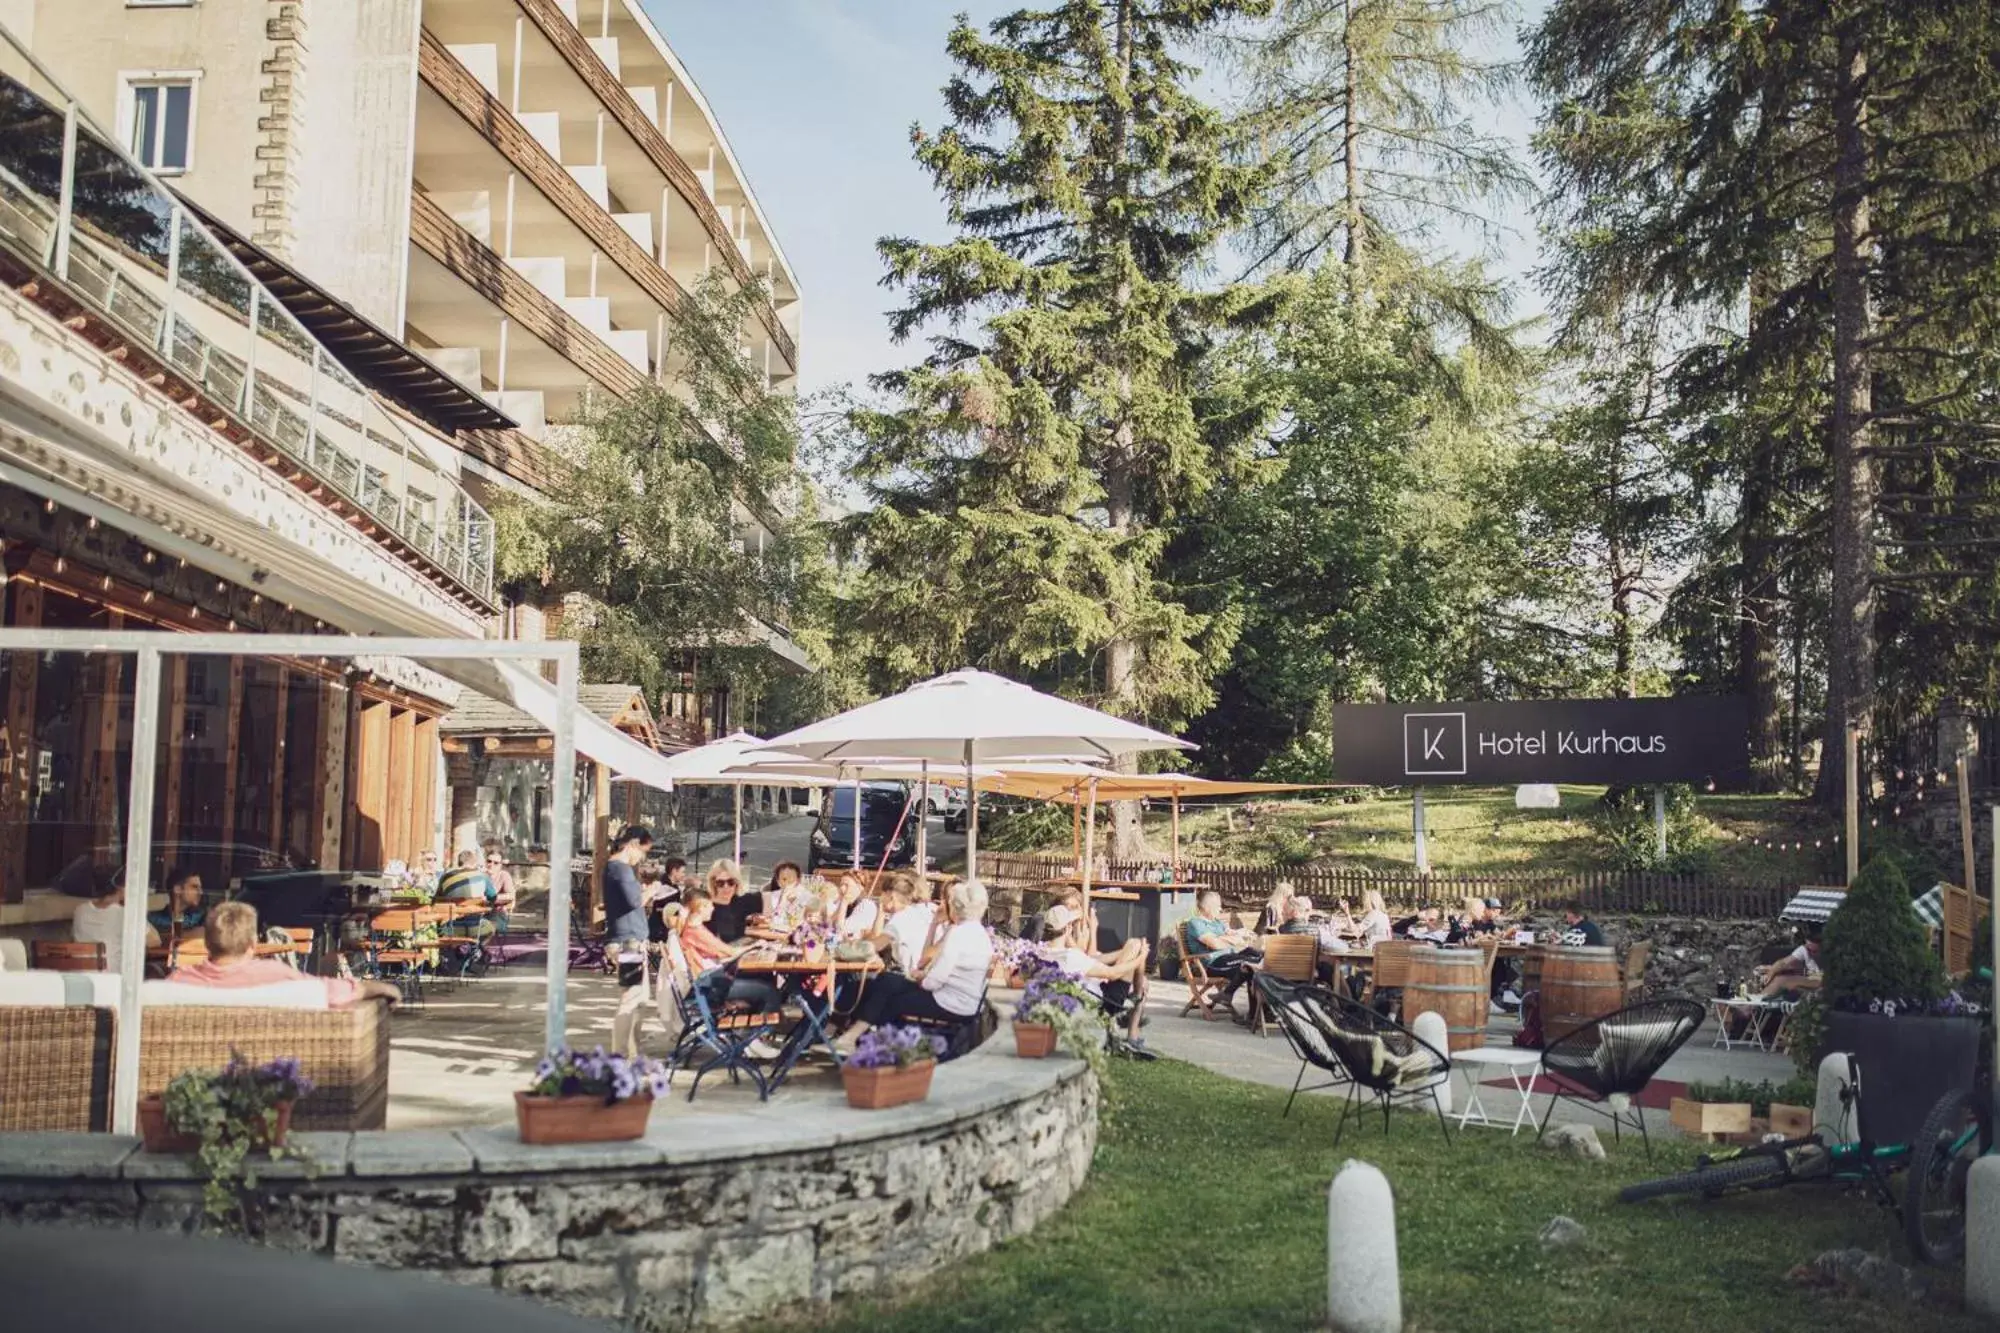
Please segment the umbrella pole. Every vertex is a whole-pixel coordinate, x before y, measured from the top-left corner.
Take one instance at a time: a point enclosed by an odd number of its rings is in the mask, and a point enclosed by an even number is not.
[[[1175,790],[1171,795],[1171,834],[1170,873],[1174,879],[1179,879],[1180,798],[1179,790]]]
[[[1072,800],[1072,831],[1073,859],[1080,863],[1082,858],[1082,805],[1080,799]],[[1080,792],[1073,792],[1072,796],[1080,796]]]
[[[1084,827],[1084,854],[1081,869],[1085,919],[1087,923],[1091,905],[1094,850],[1094,837],[1096,794],[1096,779],[1091,779],[1087,797],[1089,805]]]
[[[929,790],[928,759],[920,761],[921,784],[917,836],[917,870],[920,875],[928,873],[927,846],[927,832],[929,812],[928,796]]]
[[[970,879],[977,879],[977,849],[979,814],[978,793],[973,772],[973,742],[967,741],[964,746],[964,760],[967,794],[966,877]]]
[[[852,868],[857,871],[861,868],[861,781],[858,775],[852,780],[853,800],[853,829],[851,841]]]
[[[742,857],[742,808],[743,786],[740,782],[734,785],[734,801],[733,858],[737,865],[739,875],[743,874]]]

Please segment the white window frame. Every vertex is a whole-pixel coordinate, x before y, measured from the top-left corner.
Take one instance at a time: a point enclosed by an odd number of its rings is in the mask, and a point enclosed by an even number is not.
[[[132,146],[137,88],[187,85],[189,92],[186,163],[178,167],[147,167],[157,176],[174,176],[188,173],[195,168],[202,70],[197,69],[119,70],[116,114],[121,146],[144,166],[145,155]],[[150,6],[163,0],[139,0],[142,5]]]

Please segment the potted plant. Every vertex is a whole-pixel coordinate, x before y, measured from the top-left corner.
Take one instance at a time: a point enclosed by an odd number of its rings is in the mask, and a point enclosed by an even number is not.
[[[537,1066],[530,1089],[516,1093],[517,1120],[521,1141],[535,1145],[636,1139],[644,1134],[654,1099],[667,1094],[669,1071],[664,1063],[655,1059],[611,1054],[600,1047],[585,1055],[566,1046],[550,1052]]]
[[[1160,939],[1155,953],[1158,975],[1164,981],[1174,981],[1180,978],[1182,968],[1183,948],[1178,929],[1169,932]]]
[[[860,1037],[853,1052],[841,1064],[842,1080],[849,1105],[861,1109],[879,1109],[926,1099],[935,1067],[947,1048],[946,1039],[917,1027],[892,1025],[871,1029]]]
[[[1893,860],[1878,854],[1863,868],[1824,927],[1821,954],[1825,1049],[1854,1054],[1862,1075],[1863,1132],[1877,1143],[1908,1142],[1915,1137],[1930,1109],[1948,1089],[1971,1087],[1981,1024],[1948,989],[1947,978],[1912,907],[1907,881]]]
[[[273,1157],[301,1154],[285,1145],[292,1109],[313,1087],[296,1058],[286,1057],[255,1066],[235,1051],[222,1070],[186,1070],[172,1078],[161,1096],[142,1098],[138,1108],[143,1147],[146,1152],[193,1152],[204,1181],[204,1212],[209,1222],[220,1230],[234,1227],[242,1216],[244,1191],[256,1185],[252,1153]]]
[[[1096,1067],[1102,1058],[1105,1023],[1094,998],[1084,989],[1079,978],[1051,964],[1044,964],[1028,977],[1013,1023],[1017,1055],[1026,1058],[1044,1058],[1053,1052],[1059,1040],[1068,1051]]]

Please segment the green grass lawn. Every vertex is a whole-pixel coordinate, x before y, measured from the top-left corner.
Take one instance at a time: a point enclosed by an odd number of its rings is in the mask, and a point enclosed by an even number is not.
[[[1190,860],[1239,864],[1265,864],[1309,854],[1316,863],[1349,869],[1406,872],[1414,868],[1410,798],[1403,795],[1357,801],[1287,801],[1261,806],[1254,831],[1239,812],[1232,823],[1221,808],[1184,809],[1181,824],[1183,856]],[[1591,832],[1588,816],[1603,788],[1564,785],[1561,810],[1516,810],[1513,788],[1449,788],[1426,793],[1428,841],[1432,869],[1442,873],[1478,875],[1527,872],[1564,873],[1609,869],[1604,846]],[[1697,801],[1708,873],[1724,877],[1811,882],[1837,871],[1836,820],[1808,802],[1786,797],[1702,796]],[[1149,813],[1145,826],[1152,848],[1164,858],[1170,845],[1170,817],[1164,806]],[[1780,851],[1752,842],[1803,843],[1801,849]],[[1046,849],[1067,854],[1071,846],[1066,836]]]
[[[813,1326],[870,1333],[940,1333],[944,1330],[1306,1330],[1324,1317],[1326,1186],[1341,1161],[1353,1156],[1380,1166],[1395,1188],[1406,1328],[1416,1333],[1482,1333],[1486,1330],[1791,1330],[1918,1333],[1977,1328],[1967,1316],[1940,1309],[1896,1309],[1796,1288],[1784,1280],[1789,1268],[1825,1250],[1850,1246],[1886,1250],[1898,1237],[1890,1215],[1865,1198],[1815,1186],[1708,1202],[1618,1203],[1618,1186],[1688,1164],[1696,1151],[1685,1143],[1657,1144],[1650,1169],[1636,1143],[1614,1150],[1610,1165],[1562,1161],[1521,1137],[1471,1129],[1446,1148],[1433,1122],[1400,1112],[1387,1140],[1378,1121],[1331,1147],[1336,1103],[1312,1098],[1281,1120],[1284,1093],[1224,1078],[1180,1062],[1115,1067],[1111,1111],[1089,1180],[1067,1207],[1033,1234],[930,1278],[913,1294],[888,1304],[844,1303]],[[1590,1234],[1580,1247],[1544,1254],[1536,1233],[1557,1212],[1583,1222]],[[1957,1271],[1931,1270],[1954,1301],[1963,1284]]]

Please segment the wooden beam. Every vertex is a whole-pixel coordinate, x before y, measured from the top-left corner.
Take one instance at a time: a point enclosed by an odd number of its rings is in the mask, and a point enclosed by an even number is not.
[[[415,716],[406,709],[393,709],[390,716],[386,770],[385,849],[389,859],[401,859],[415,866],[418,850],[411,835],[412,767]]]
[[[380,870],[390,858],[386,839],[386,808],[388,796],[388,755],[391,706],[386,702],[358,699],[354,720],[352,754],[353,826],[347,855],[353,869]]]
[[[0,856],[0,901],[15,903],[24,901],[26,888],[26,834],[29,796],[35,777],[35,721],[40,655],[32,652],[14,652],[9,663],[9,686],[6,704],[7,750],[4,788],[0,788]],[[43,591],[37,584],[14,582],[10,589],[10,628],[38,628],[42,623]]]
[[[420,849],[434,846],[434,832],[436,825],[439,751],[437,742],[438,722],[412,714],[414,719],[412,781],[414,790],[412,836]],[[447,842],[444,851],[447,860],[456,850]]]
[[[186,655],[174,654],[163,659],[166,693],[164,726],[165,738],[165,771],[163,775],[163,810],[162,841],[171,843],[180,840],[181,833],[186,735],[188,664]]]
[[[289,834],[285,818],[285,800],[287,785],[287,752],[289,701],[291,679],[286,667],[281,662],[274,667],[273,738],[270,759],[272,771],[269,808],[272,850],[282,852],[288,850]]]
[[[344,688],[325,681],[315,685],[320,709],[315,731],[315,770],[319,779],[314,785],[312,812],[312,845],[306,849],[320,868],[330,869],[342,867],[344,813],[346,802],[346,752],[352,694]]]
[[[591,882],[589,888],[589,905],[590,921],[594,924],[603,922],[602,881],[609,854],[610,830],[611,771],[605,763],[592,761],[594,826]]]
[[[239,757],[246,662],[239,656],[231,656],[228,661],[228,678],[223,766],[224,770],[221,830],[221,873],[225,886],[233,876],[233,856],[229,848],[235,838],[239,773]]]

